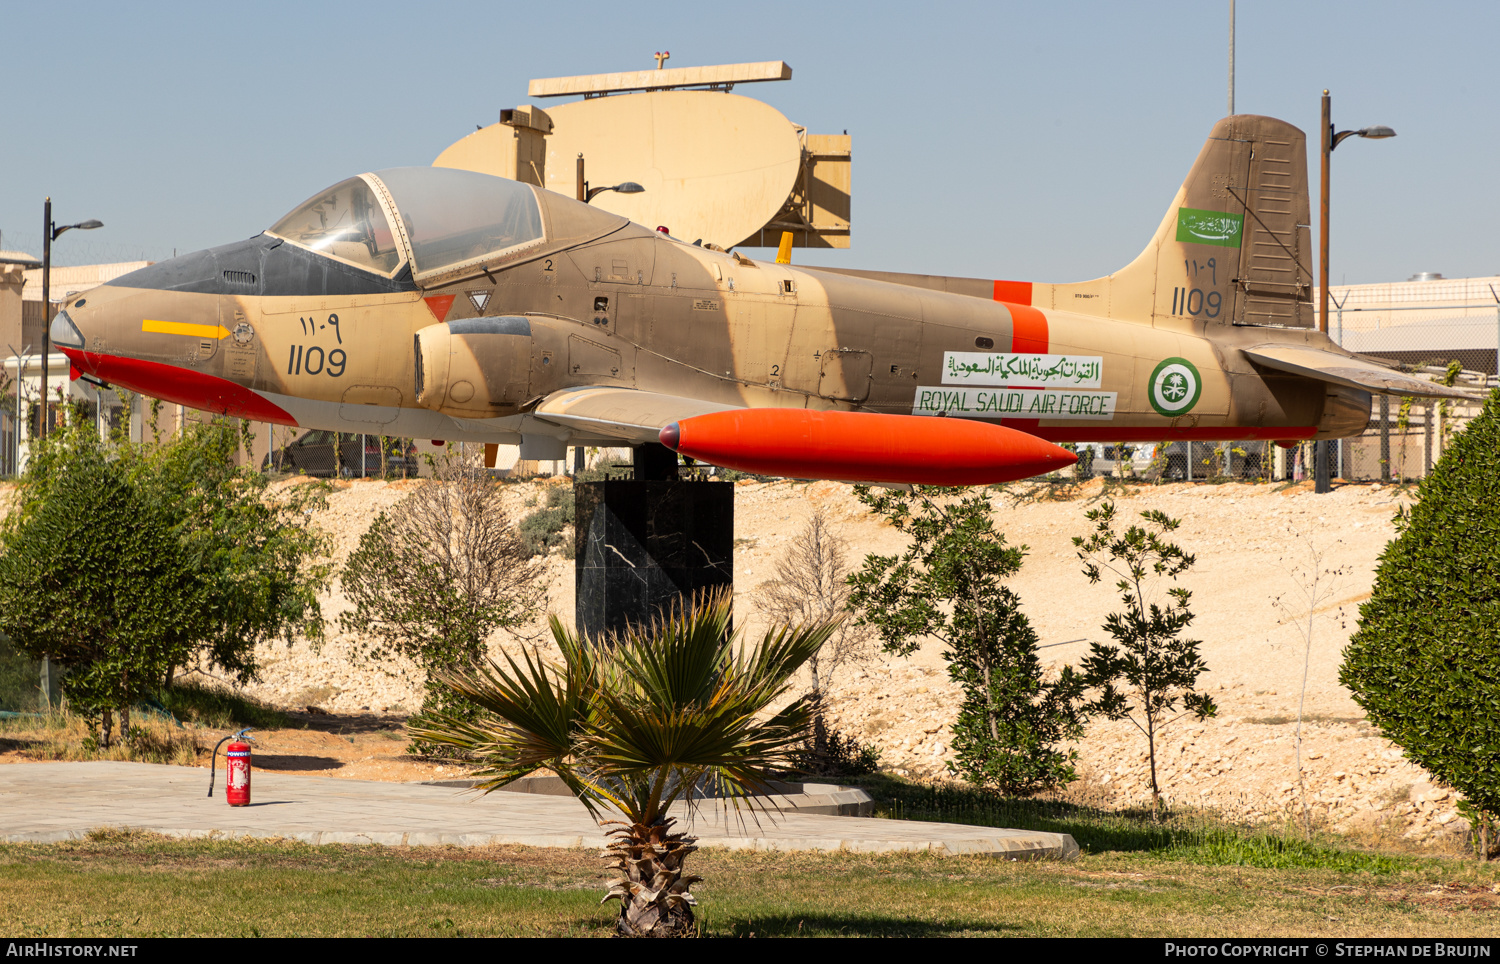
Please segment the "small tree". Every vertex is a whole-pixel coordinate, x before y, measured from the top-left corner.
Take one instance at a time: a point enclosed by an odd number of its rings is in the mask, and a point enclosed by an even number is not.
[[[132,486],[167,519],[207,589],[206,605],[210,623],[183,661],[169,664],[160,680],[169,685],[174,671],[201,658],[245,683],[257,676],[256,646],[263,641],[300,636],[317,645],[325,635],[318,593],[327,587],[331,567],[324,559],[329,547],[328,536],[310,522],[314,513],[326,507],[326,484],[300,484],[271,489],[268,479],[251,468],[235,466],[235,456],[243,440],[232,422],[216,420],[205,423],[188,423],[179,436],[163,446],[133,446],[117,439],[115,456],[129,474]]]
[[[1107,502],[1085,515],[1096,526],[1092,536],[1073,538],[1089,582],[1097,584],[1106,569],[1120,578],[1116,584],[1125,611],[1109,614],[1103,626],[1119,645],[1093,643],[1082,669],[1087,686],[1100,690],[1098,696],[1087,705],[1087,710],[1114,720],[1127,719],[1143,734],[1148,744],[1153,811],[1159,813],[1162,799],[1157,775],[1156,740],[1167,726],[1189,713],[1200,720],[1214,716],[1218,710],[1211,698],[1194,690],[1198,677],[1208,669],[1199,655],[1200,641],[1180,637],[1195,617],[1188,607],[1190,592],[1182,587],[1168,589],[1169,602],[1155,598],[1155,582],[1174,579],[1193,565],[1196,559],[1163,537],[1181,524],[1157,509],[1142,513],[1146,526],[1132,526],[1122,534],[1115,532],[1115,504]]]
[[[0,530],[0,630],[34,660],[48,656],[70,666],[62,688],[70,704],[84,713],[102,746],[110,746],[113,714],[121,712],[121,737],[129,737],[129,707],[159,683],[166,668],[181,663],[214,628],[213,588],[173,530],[170,519],[132,486],[123,465],[108,458],[95,434],[73,423],[37,443],[22,483],[20,505]]]
[[[1286,622],[1298,628],[1304,644],[1304,664],[1299,695],[1295,735],[1295,759],[1305,836],[1310,842],[1312,835],[1311,808],[1307,797],[1306,776],[1302,759],[1302,736],[1306,691],[1310,668],[1310,658],[1315,636],[1315,616],[1342,587],[1342,580],[1350,574],[1347,567],[1325,566],[1325,551],[1317,548],[1310,539],[1303,536],[1307,552],[1304,561],[1289,566],[1288,573],[1296,587],[1296,595],[1276,597],[1272,604],[1285,615]]]
[[[1419,489],[1416,505],[1396,515],[1397,536],[1382,553],[1370,600],[1361,607],[1359,626],[1345,652],[1340,678],[1373,723],[1412,760],[1463,796],[1459,807],[1474,827],[1478,852],[1486,860],[1496,849],[1494,831],[1500,818],[1500,556],[1494,548],[1500,534],[1500,403],[1493,394],[1478,417],[1455,438]]]
[[[793,625],[831,624],[837,622],[838,627],[823,648],[808,661],[813,693],[821,693],[830,677],[840,669],[858,662],[868,656],[868,636],[857,623],[840,619],[848,608],[852,587],[849,583],[851,572],[847,562],[848,543],[835,533],[822,506],[816,508],[776,566],[774,579],[758,587],[757,594],[761,611],[774,624]]]
[[[822,648],[808,660],[814,718],[810,738],[792,756],[798,770],[821,777],[858,776],[878,771],[878,751],[829,727],[824,710],[824,690],[835,672],[864,660],[869,654],[869,635],[865,628],[845,618],[851,593],[848,543],[835,532],[822,505],[817,507],[776,565],[776,577],[756,589],[760,612],[774,625],[832,625],[837,627]]]
[[[853,580],[852,604],[860,611],[860,622],[876,628],[886,651],[908,656],[926,635],[943,641],[951,677],[963,687],[965,695],[952,731],[956,760],[948,768],[968,782],[1013,794],[1037,793],[1075,780],[1076,751],[1063,751],[1058,745],[1081,734],[1081,680],[1068,666],[1049,682],[1036,654],[1037,636],[1020,610],[1020,598],[1003,582],[1018,571],[1027,548],[1009,546],[993,526],[989,503],[978,495],[953,501],[954,490],[924,488],[913,494],[890,492],[878,495],[862,487],[859,498],[913,540],[902,556],[869,556]]]
[[[544,603],[543,563],[532,560],[503,506],[499,488],[483,469],[459,459],[438,464],[439,478],[424,484],[390,511],[381,513],[363,536],[342,572],[343,589],[354,608],[339,618],[343,630],[375,637],[375,642],[363,645],[365,659],[382,660],[398,656],[412,660],[424,671],[426,692],[421,713],[411,724],[420,727],[429,714],[443,710],[449,717],[471,718],[473,707],[436,679],[438,671],[470,671],[486,658],[486,639],[497,629],[518,627],[530,620]],[[418,739],[409,746],[410,753],[428,752],[434,746]]]
[[[586,640],[569,633],[554,616],[549,622],[563,662],[546,663],[535,651],[483,667],[438,673],[440,680],[483,709],[473,718],[438,712],[421,724],[420,739],[461,749],[475,758],[484,793],[544,767],[556,773],[596,819],[613,825],[603,857],[612,873],[604,900],[620,900],[616,931],[619,936],[681,937],[693,933],[695,897],[689,887],[703,878],[686,873],[683,862],[697,849],[695,837],[676,831],[669,810],[678,800],[694,807],[693,790],[708,784],[729,799],[755,807],[750,795],[771,792],[769,781],[810,726],[811,708],[806,697],[772,710],[787,694],[792,677],[833,631],[830,625],[773,628],[752,645],[730,629],[732,597],[724,591],[678,600],[661,618],[611,637]]]

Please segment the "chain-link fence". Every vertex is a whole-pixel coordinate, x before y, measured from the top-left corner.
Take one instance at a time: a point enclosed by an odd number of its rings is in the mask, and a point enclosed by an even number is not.
[[[17,431],[18,427],[16,418],[11,412],[0,410],[0,478],[8,478],[17,474],[18,435]]]
[[[1500,365],[1500,305],[1422,305],[1416,310],[1384,306],[1341,309],[1332,320],[1330,336],[1347,349],[1393,362],[1403,371],[1440,383],[1482,392],[1500,384],[1495,374]],[[1074,479],[1104,476],[1147,482],[1216,481],[1304,481],[1313,478],[1313,442],[1298,443],[1288,448],[1263,441],[1194,442],[1177,441],[1148,445],[1077,445],[1079,460],[1071,472]],[[1480,412],[1483,402],[1374,396],[1369,424],[1361,435],[1335,441],[1330,450],[1334,479],[1401,483],[1423,479],[1459,431]]]
[[[265,472],[331,477],[380,478],[416,478],[422,467],[412,440],[365,434],[311,430],[293,436],[290,432],[276,434],[290,437],[261,457],[259,468]]]
[[[1332,339],[1346,349],[1396,362],[1408,370],[1435,368],[1441,371],[1456,362],[1461,370],[1494,377],[1497,367],[1497,346],[1500,342],[1500,305],[1468,307],[1454,306],[1447,311],[1436,312],[1424,305],[1416,309],[1392,308],[1366,311],[1340,310],[1331,314],[1329,335]]]
[[[1457,387],[1481,390],[1496,387],[1500,357],[1500,305],[1452,305],[1435,312],[1431,306],[1338,311],[1331,320],[1330,335],[1344,348],[1397,363],[1404,371]],[[1341,440],[1336,447],[1333,475],[1349,481],[1403,482],[1423,479],[1451,441],[1452,436],[1480,412],[1482,402],[1448,401],[1376,396],[1369,423],[1362,436]]]
[[[1453,436],[1478,414],[1482,407],[1481,402],[1404,399],[1377,395],[1370,422],[1362,435],[1340,441],[1336,450],[1337,463],[1332,468],[1336,477],[1351,481],[1408,482],[1424,478],[1452,441]],[[1487,387],[1483,374],[1461,373],[1454,383],[1459,387]],[[1491,378],[1487,384],[1491,388],[1495,384]]]
[[[10,639],[0,632],[0,716],[6,714],[43,712],[58,705],[61,699],[61,675],[57,666],[47,661],[34,660],[17,650]]]
[[[1078,445],[1080,459],[1071,472],[1073,478],[1111,477],[1149,483],[1247,481],[1302,482],[1313,478],[1314,443],[1302,442],[1286,448],[1270,441],[1242,441],[1221,442],[1170,442],[1153,445]],[[1332,477],[1346,481],[1403,483],[1423,479],[1460,431],[1481,411],[1482,402],[1406,399],[1387,396],[1374,397],[1370,422],[1361,435],[1335,441],[1330,452]],[[1453,383],[1459,387],[1494,387],[1494,380],[1473,372],[1459,372]]]
[[[1283,466],[1285,451],[1271,442],[1254,441],[1204,442],[1175,441],[1159,443],[1113,445],[1081,444],[1076,447],[1079,459],[1071,471],[1074,479],[1105,477],[1152,483],[1237,480],[1250,481],[1269,481],[1289,475],[1291,462]]]

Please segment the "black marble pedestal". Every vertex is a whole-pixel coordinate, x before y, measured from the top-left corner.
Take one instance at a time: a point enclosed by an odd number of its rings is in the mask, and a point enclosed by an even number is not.
[[[733,485],[725,482],[608,480],[575,484],[576,549],[576,626],[581,635],[595,636],[623,630],[628,624],[647,625],[678,597],[701,589],[733,585]]]

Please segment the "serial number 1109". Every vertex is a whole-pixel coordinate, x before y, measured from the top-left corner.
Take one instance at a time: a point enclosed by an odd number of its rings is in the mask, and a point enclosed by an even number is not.
[[[1222,308],[1222,294],[1217,291],[1205,291],[1199,288],[1179,288],[1173,288],[1173,298],[1172,315],[1187,315],[1195,317],[1202,315],[1208,318],[1217,318]]]

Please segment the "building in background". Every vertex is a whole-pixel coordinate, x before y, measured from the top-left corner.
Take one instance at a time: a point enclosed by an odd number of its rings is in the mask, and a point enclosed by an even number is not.
[[[1445,366],[1457,360],[1465,371],[1494,376],[1497,371],[1497,354],[1500,350],[1500,276],[1448,280],[1438,273],[1420,273],[1403,282],[1330,287],[1329,336],[1349,350],[1387,358],[1407,366]]]
[[[144,261],[75,266],[52,266],[50,282],[51,305],[43,308],[40,259],[21,252],[0,252],[0,348],[5,352],[0,379],[5,391],[0,399],[0,476],[16,475],[26,467],[30,441],[38,429],[43,365],[42,334],[65,300],[152,263]],[[139,441],[154,431],[167,436],[188,419],[199,416],[182,406],[160,403],[153,409],[152,400],[131,392],[119,392],[70,378],[70,364],[63,354],[54,351],[45,361],[48,387],[53,403],[49,416],[52,428],[62,419],[61,398],[80,404],[103,432],[127,427],[131,439]]]
[[[41,263],[38,259],[24,252],[0,250],[0,351],[9,367],[0,369],[0,477],[15,474],[20,430],[19,422],[21,409],[17,393],[16,372],[21,369],[20,358],[26,353],[29,344],[23,330],[23,292],[26,281],[26,269]]]

